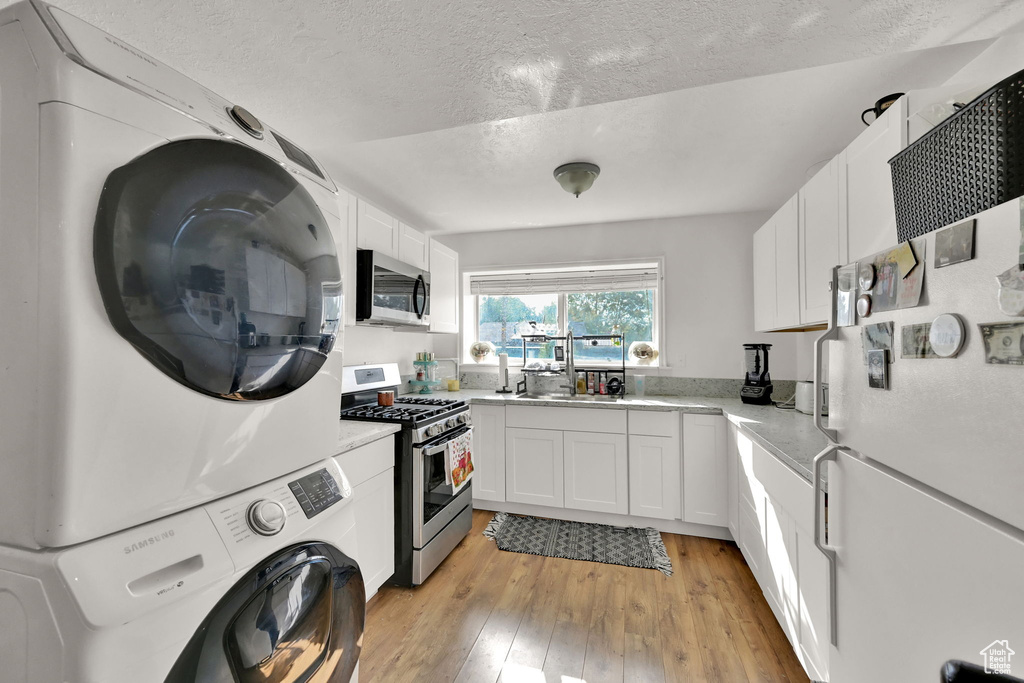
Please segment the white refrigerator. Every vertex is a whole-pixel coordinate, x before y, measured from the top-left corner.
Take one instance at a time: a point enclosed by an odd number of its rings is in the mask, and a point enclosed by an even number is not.
[[[831,683],[939,681],[941,664],[953,658],[1009,671],[1024,679],[1024,366],[988,364],[978,323],[1024,322],[999,310],[997,275],[1016,265],[1022,237],[1020,200],[1013,200],[975,216],[974,259],[935,269],[936,232],[928,233],[925,253],[916,267],[925,267],[923,293],[919,306],[871,314],[848,327],[835,327],[836,304],[833,295],[833,323],[816,345],[815,378],[820,382],[821,358],[828,355],[829,418],[823,429],[832,444],[815,460],[815,477],[828,480],[816,486],[816,530],[820,549],[830,561],[829,673]],[[956,358],[901,358],[901,326],[929,322],[943,313],[957,313],[965,324],[966,340]],[[862,345],[862,327],[886,321],[894,323],[888,389],[870,388]]]

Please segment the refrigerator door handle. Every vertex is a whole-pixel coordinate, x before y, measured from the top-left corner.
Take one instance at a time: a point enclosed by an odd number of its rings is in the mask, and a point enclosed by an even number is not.
[[[839,452],[844,449],[834,444],[830,444],[813,459],[814,511],[814,544],[825,556],[829,563],[829,629],[830,641],[833,646],[837,646],[837,613],[836,586],[837,580],[836,551],[822,541],[822,535],[823,519],[825,508],[821,485],[821,472],[823,464],[827,461],[836,461]]]
[[[839,266],[834,266],[831,272],[830,293],[831,304],[827,330],[816,340],[814,347],[813,378],[814,396],[813,406],[814,422],[815,427],[833,443],[838,442],[837,431],[824,425],[822,413],[822,372],[821,367],[822,349],[825,342],[831,340],[838,340],[838,334],[836,300],[836,295],[838,291],[838,274]]]

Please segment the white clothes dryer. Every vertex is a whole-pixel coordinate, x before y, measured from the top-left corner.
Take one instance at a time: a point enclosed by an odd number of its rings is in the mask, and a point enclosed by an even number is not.
[[[134,48],[59,9],[34,0],[0,10],[0,321],[0,388],[0,543],[30,548],[55,548],[76,544],[169,515],[278,477],[333,454],[340,397],[342,278],[334,239],[342,239],[336,187],[315,159],[252,115]]]
[[[327,682],[354,680],[365,620],[365,594],[362,575],[355,560],[357,544],[351,486],[332,458],[279,479],[181,513],[73,547],[38,551],[0,546],[0,659],[4,683],[132,683]]]

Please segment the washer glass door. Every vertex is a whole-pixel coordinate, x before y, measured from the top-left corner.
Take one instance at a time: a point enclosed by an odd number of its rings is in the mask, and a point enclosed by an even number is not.
[[[318,543],[296,546],[266,560],[241,579],[214,608],[183,650],[167,678],[166,683],[289,683],[324,681],[349,682],[358,660],[365,619],[365,591],[361,574],[356,563],[332,546]]]
[[[309,192],[277,162],[242,144],[222,140],[198,139],[169,143],[139,157],[108,175],[99,203],[94,234],[94,264],[104,305],[113,327],[155,366],[182,385],[211,396],[234,401],[276,398],[296,389],[315,376],[333,346],[341,319],[341,278],[337,255],[328,224]]]

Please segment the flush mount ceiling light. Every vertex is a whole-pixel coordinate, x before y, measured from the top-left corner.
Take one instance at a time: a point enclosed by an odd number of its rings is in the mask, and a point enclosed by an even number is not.
[[[595,164],[584,162],[571,162],[557,167],[554,171],[554,176],[564,190],[573,194],[577,197],[583,192],[590,188],[600,172],[600,168]]]

